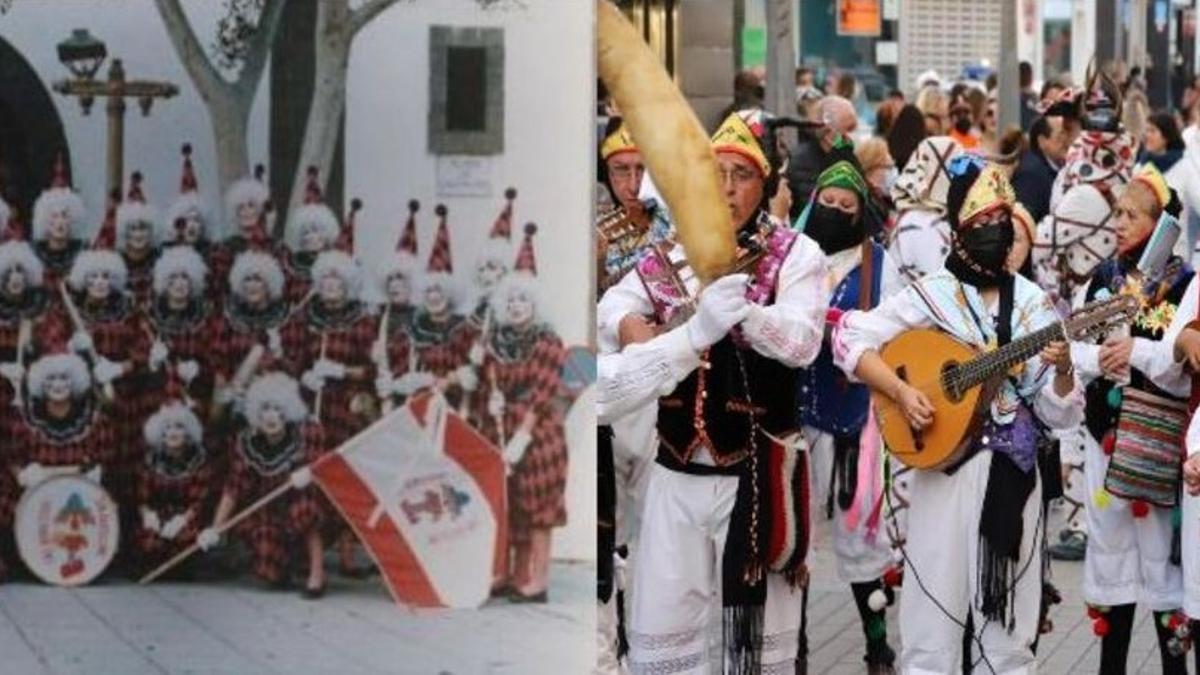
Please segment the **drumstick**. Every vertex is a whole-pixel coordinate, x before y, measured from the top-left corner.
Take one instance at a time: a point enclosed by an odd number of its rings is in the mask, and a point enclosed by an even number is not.
[[[92,337],[86,326],[66,286],[66,282],[60,282],[60,293],[72,322],[77,330]],[[105,397],[110,400],[115,400],[115,392],[111,381],[103,385],[102,390]],[[93,360],[94,364],[99,362],[100,355],[96,352],[94,342],[89,353]]]
[[[21,318],[19,326],[16,359],[16,363],[24,369],[25,361],[25,352],[31,337],[31,331],[32,329],[31,320],[27,318]],[[12,384],[14,391],[12,402],[13,407],[23,408],[23,393],[22,382],[19,381]]]
[[[321,418],[322,396],[324,389],[323,385],[316,393],[314,403],[314,418],[319,422]],[[327,351],[327,333],[322,334],[319,360],[325,360]]]

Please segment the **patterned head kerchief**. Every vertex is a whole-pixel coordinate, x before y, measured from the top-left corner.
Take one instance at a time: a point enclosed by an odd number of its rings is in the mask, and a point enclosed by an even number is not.
[[[1064,194],[1077,185],[1092,184],[1103,190],[1108,190],[1124,184],[1130,180],[1134,163],[1134,140],[1127,132],[1084,131],[1072,144],[1067,154],[1064,165],[1055,182],[1051,200],[1051,210],[1055,207]]]
[[[627,127],[623,122],[614,132],[605,138],[601,145],[600,153],[603,160],[606,160],[615,155],[625,152],[632,152],[638,150]]]
[[[950,182],[948,167],[950,159],[960,151],[958,144],[947,136],[925,138],[913,153],[892,187],[891,195],[897,209],[902,212],[911,209],[924,209],[944,213],[946,206],[946,197]]]
[[[1148,187],[1156,199],[1160,209],[1166,208],[1171,199],[1171,191],[1165,179],[1159,170],[1152,163],[1146,163],[1138,166],[1131,182],[1138,182]]]
[[[752,162],[760,171],[763,177],[771,175],[771,167],[759,139],[762,132],[762,122],[755,113],[757,111],[741,111],[730,114],[712,137],[712,148],[714,153],[731,152],[739,154]]]
[[[866,199],[869,193],[869,189],[862,175],[855,166],[848,161],[842,160],[835,163],[823,171],[818,177],[816,183],[816,188],[813,193],[814,196],[826,187],[838,187],[853,191],[858,195],[861,201]]]
[[[1012,204],[1016,202],[1015,193],[1003,171],[996,164],[984,164],[978,177],[968,190],[958,214],[959,229],[968,227],[985,216],[1001,208],[1011,211]],[[984,162],[981,157],[964,153],[952,160],[951,173],[956,175],[960,169],[957,165],[974,164],[978,166]]]

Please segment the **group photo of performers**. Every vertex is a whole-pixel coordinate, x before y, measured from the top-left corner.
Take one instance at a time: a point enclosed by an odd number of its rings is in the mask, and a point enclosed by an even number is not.
[[[777,118],[759,104],[732,109],[706,140],[692,110],[666,104],[671,83],[602,10],[600,24],[601,130],[596,146],[600,199],[596,221],[599,481],[598,673],[809,673],[808,630],[824,618],[808,610],[808,590],[818,529],[861,621],[863,665],[868,673],[1037,672],[1039,637],[1053,629],[1046,612],[1065,596],[1083,597],[1103,673],[1126,673],[1136,608],[1150,615],[1158,645],[1149,668],[1179,675],[1200,658],[1192,638],[1200,623],[1200,416],[1193,415],[1200,351],[1200,299],[1182,185],[1155,165],[1156,149],[1122,122],[1122,89],[1099,70],[1082,86],[1059,86],[1037,106],[1029,132],[983,142],[969,121],[955,133],[923,130],[898,160],[878,137],[854,142],[854,108],[833,93],[815,102],[808,118]],[[1051,584],[1053,559],[1084,560],[1080,587]],[[1051,171],[1032,182],[1021,158],[1031,146]],[[803,152],[781,130],[799,126]]]
[[[119,540],[107,576],[138,579],[195,544],[202,552],[165,572],[168,580],[220,579],[248,573],[273,588],[296,588],[306,598],[321,598],[330,572],[357,579],[372,574],[372,560],[314,481],[308,465],[343,445],[381,416],[422,396],[440,396],[502,455],[508,474],[506,541],[491,595],[509,602],[547,602],[553,531],[566,523],[567,448],[559,380],[567,351],[541,305],[533,222],[513,232],[513,190],[509,188],[466,285],[454,277],[447,206],[425,209],[438,223],[430,252],[417,252],[419,202],[412,200],[384,264],[365,266],[353,253],[361,203],[356,198],[343,218],[326,204],[315,169],[310,169],[303,203],[291,209],[277,239],[274,210],[262,167],[229,186],[223,204],[208,204],[200,197],[189,145],[183,145],[178,193],[165,204],[149,204],[138,172],[97,212],[72,188],[63,156],[27,217],[0,203],[5,238],[0,248],[0,546],[0,581],[33,579],[18,546],[17,513],[24,497],[60,476],[74,476],[104,487],[119,513]],[[282,485],[287,493],[235,522],[234,515]]]

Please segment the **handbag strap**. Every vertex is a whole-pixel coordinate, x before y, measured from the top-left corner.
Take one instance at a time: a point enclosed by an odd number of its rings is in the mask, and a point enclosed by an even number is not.
[[[858,299],[858,309],[865,311],[872,309],[873,288],[874,280],[874,248],[871,237],[866,237],[862,244],[862,253],[861,257]]]

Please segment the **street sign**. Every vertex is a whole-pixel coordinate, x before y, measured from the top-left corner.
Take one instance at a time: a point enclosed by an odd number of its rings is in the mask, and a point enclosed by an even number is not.
[[[882,10],[883,20],[888,21],[894,21],[899,19],[900,15],[900,0],[883,0]]]
[[[878,37],[881,33],[882,11],[881,0],[838,0],[837,7],[837,34],[841,36]]]
[[[894,41],[877,41],[875,44],[875,63],[880,66],[885,65],[899,65],[899,59],[898,42]]]

